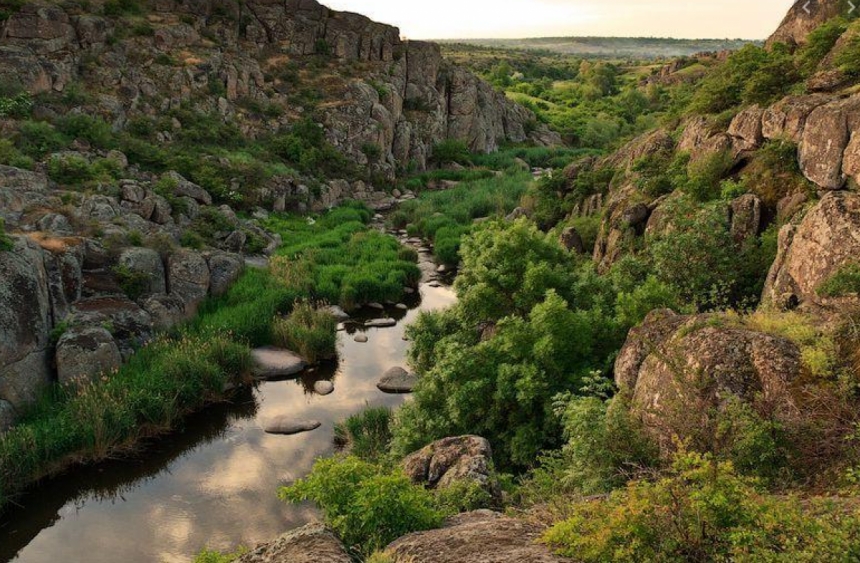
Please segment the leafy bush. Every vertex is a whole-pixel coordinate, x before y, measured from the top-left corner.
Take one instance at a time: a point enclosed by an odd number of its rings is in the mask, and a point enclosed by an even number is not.
[[[248,551],[245,549],[240,549],[231,553],[224,553],[213,550],[204,549],[200,553],[196,555],[192,563],[231,563],[235,561],[245,553]]]
[[[446,140],[435,144],[431,152],[431,161],[438,165],[442,165],[456,163],[456,164],[467,165],[471,163],[471,153],[465,142],[457,140]]]
[[[54,152],[60,150],[68,145],[68,139],[46,122],[36,121],[25,121],[20,126],[15,139],[16,146],[25,154],[35,159],[40,159],[48,153]]]
[[[670,474],[655,481],[635,481],[606,499],[579,502],[574,508],[574,515],[550,529],[543,539],[560,554],[574,557],[585,562],[692,561],[824,561],[833,562],[849,560],[860,555],[859,515],[855,510],[842,514],[821,510],[825,507],[802,508],[798,499],[770,496],[759,492],[755,481],[738,476],[730,463],[718,462],[708,456],[690,453],[678,455]]]
[[[336,531],[345,544],[359,553],[367,555],[396,539],[411,532],[430,529],[441,525],[443,514],[435,508],[432,493],[413,483],[399,470],[389,470],[354,457],[319,459],[307,477],[279,490],[280,499],[292,502],[313,501],[323,510],[326,524]]]
[[[721,194],[721,181],[731,170],[733,163],[733,159],[729,151],[707,155],[689,163],[687,169],[687,178],[679,187],[698,201],[705,202],[719,198]]]
[[[275,320],[273,327],[274,340],[276,345],[296,352],[311,364],[317,363],[320,359],[331,359],[336,353],[336,329],[337,321],[329,312],[316,308],[309,303],[303,302],[295,305],[289,316]]]
[[[100,118],[96,118],[83,114],[72,114],[65,116],[58,121],[57,128],[61,133],[70,138],[75,139],[83,139],[90,143],[93,147],[101,149],[111,149],[115,147],[115,135],[110,125]]]
[[[33,103],[29,93],[23,92],[11,97],[0,96],[0,117],[19,118],[24,118],[29,116],[32,110]]]
[[[61,155],[52,157],[48,163],[48,176],[59,184],[69,186],[79,186],[91,182],[108,182],[118,177],[120,171],[116,162],[111,159],[98,159],[91,163],[86,158],[75,155]]]
[[[806,43],[800,50],[797,57],[799,71],[805,76],[809,76],[815,72],[821,62],[833,48],[837,41],[848,28],[848,22],[843,18],[832,18],[811,32],[807,37]]]
[[[120,287],[127,296],[133,300],[136,300],[144,294],[148,288],[150,283],[150,277],[146,273],[138,271],[134,271],[124,264],[120,264],[113,268],[113,273]]]
[[[860,293],[860,264],[856,263],[849,263],[842,266],[818,288],[817,293],[823,297],[838,297],[847,295]]]
[[[106,0],[102,7],[102,11],[105,16],[113,16],[140,15],[144,13],[143,7],[138,0]]]
[[[366,408],[359,413],[352,415],[345,420],[335,425],[334,431],[336,444],[340,447],[346,449],[350,454],[366,461],[377,461],[388,453],[391,437],[391,431],[390,427],[392,416],[391,410],[384,407]]]
[[[32,158],[26,156],[19,151],[9,139],[0,139],[0,164],[29,170],[32,169],[35,163]]]

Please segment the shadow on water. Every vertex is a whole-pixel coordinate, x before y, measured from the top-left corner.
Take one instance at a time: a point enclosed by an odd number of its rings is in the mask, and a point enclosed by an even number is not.
[[[420,294],[407,301],[408,311],[387,304],[384,311],[362,309],[338,334],[338,360],[324,364],[294,380],[266,382],[238,391],[232,402],[216,405],[188,418],[180,431],[150,442],[131,458],[75,468],[32,488],[0,520],[0,562],[45,563],[68,561],[94,563],[186,563],[203,547],[227,550],[240,545],[251,546],[318,518],[318,511],[312,505],[288,505],[276,499],[277,488],[307,474],[317,458],[333,453],[334,424],[367,406],[394,407],[409,399],[402,395],[385,395],[375,387],[380,377],[389,367],[404,365],[408,344],[404,339],[405,328],[421,311],[449,307],[456,300],[451,289],[422,284]],[[294,436],[273,436],[262,431],[268,419],[282,415],[321,421],[321,427],[313,432]],[[382,317],[395,319],[398,325],[386,328],[365,328],[360,322]],[[322,379],[334,383],[335,392],[324,396],[314,393],[314,384]],[[368,336],[368,343],[354,342],[358,331]]]

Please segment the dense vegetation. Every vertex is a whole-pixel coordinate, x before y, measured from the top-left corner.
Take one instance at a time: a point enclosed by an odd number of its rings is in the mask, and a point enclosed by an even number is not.
[[[197,317],[143,347],[117,373],[105,373],[86,381],[49,390],[38,404],[24,414],[14,429],[0,436],[0,506],[7,504],[24,486],[76,460],[104,459],[120,448],[129,447],[144,437],[166,431],[181,423],[183,415],[221,397],[228,382],[242,381],[250,372],[250,347],[269,344],[276,340],[300,343],[311,357],[331,354],[335,328],[330,316],[314,311],[307,303],[337,302],[354,305],[377,299],[402,297],[404,287],[415,283],[419,277],[416,264],[401,259],[398,242],[365,226],[372,214],[362,206],[344,206],[320,218],[312,225],[305,218],[273,217],[267,225],[283,237],[284,245],[270,270],[249,269],[225,296],[204,302]]]

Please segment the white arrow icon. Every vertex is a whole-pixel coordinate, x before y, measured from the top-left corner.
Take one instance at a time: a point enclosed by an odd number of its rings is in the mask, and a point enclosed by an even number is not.
[[[811,11],[810,11],[809,7],[811,3],[811,0],[808,0],[803,6],[803,10],[809,15],[811,15]]]
[[[857,6],[850,0],[848,0],[848,5],[849,3],[850,8],[848,12],[850,14],[854,12],[856,10]]]

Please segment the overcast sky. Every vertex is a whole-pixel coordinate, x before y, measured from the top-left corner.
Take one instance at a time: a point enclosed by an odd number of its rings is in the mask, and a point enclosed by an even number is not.
[[[335,9],[362,13],[378,21],[398,26],[405,37],[415,39],[474,38],[507,38],[584,35],[609,36],[650,36],[692,38],[731,38],[764,39],[775,29],[790,6],[792,0],[322,0],[323,4]]]

